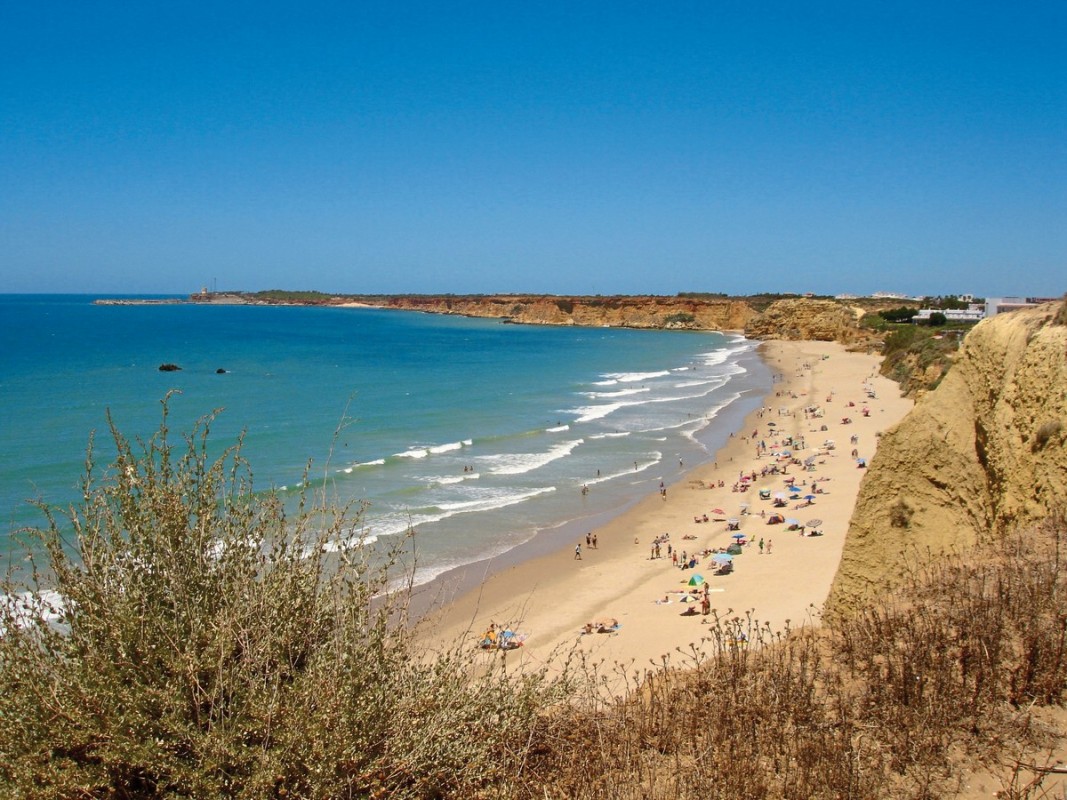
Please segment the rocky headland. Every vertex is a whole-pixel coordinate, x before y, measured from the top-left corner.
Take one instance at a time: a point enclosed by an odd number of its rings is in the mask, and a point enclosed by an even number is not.
[[[259,292],[203,293],[191,295],[188,302],[218,304],[359,306],[494,319],[519,324],[694,330],[736,331],[757,339],[835,341],[851,344],[872,338],[858,323],[865,313],[888,307],[885,301],[866,301],[861,305],[831,299],[773,295],[757,295],[737,297],[702,294],[681,294],[673,296],[566,296],[518,294],[475,295],[334,295],[316,292],[274,291]]]

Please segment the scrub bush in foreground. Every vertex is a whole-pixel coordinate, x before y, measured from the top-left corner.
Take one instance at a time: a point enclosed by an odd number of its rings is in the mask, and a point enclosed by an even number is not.
[[[553,696],[543,673],[512,678],[495,669],[473,671],[470,656],[457,650],[430,658],[415,651],[416,630],[406,624],[403,597],[384,592],[398,552],[384,558],[351,540],[362,509],[327,507],[304,500],[291,516],[275,493],[256,494],[238,442],[216,460],[207,455],[209,416],[177,445],[170,440],[164,403],[163,424],[151,441],[132,444],[112,428],[118,456],[101,477],[89,450],[82,502],[59,516],[45,510],[47,526],[28,532],[33,552],[45,554],[28,579],[8,575],[0,620],[0,787],[20,797],[388,797],[488,796],[505,788],[521,771],[522,749],[537,710]],[[50,620],[25,608],[53,591],[62,599],[60,618]]]

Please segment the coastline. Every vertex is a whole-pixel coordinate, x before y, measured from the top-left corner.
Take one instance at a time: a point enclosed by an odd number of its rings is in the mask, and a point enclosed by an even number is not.
[[[774,630],[815,622],[831,586],[864,470],[850,456],[853,446],[868,463],[875,452],[878,434],[897,423],[913,405],[892,381],[878,374],[879,356],[851,353],[838,343],[772,341],[761,344],[760,356],[779,378],[765,398],[709,460],[685,471],[663,499],[657,492],[641,498],[586,532],[597,534],[597,548],[587,548],[584,533],[567,528],[542,553],[534,546],[442,576],[416,589],[413,604],[437,647],[476,646],[491,622],[526,636],[525,645],[511,654],[532,667],[576,647],[609,663],[661,662],[679,647],[699,641],[709,617],[694,613],[678,599],[694,573],[705,577],[713,615],[756,620]],[[780,511],[803,522],[819,517],[822,537],[801,536],[782,525],[768,525],[759,513],[772,514],[771,502],[759,500],[759,489],[779,491],[786,485],[783,475],[758,476],[765,466],[787,463],[768,454],[787,436],[804,437],[806,447],[795,454],[801,459],[816,455],[813,472],[793,464],[788,470],[795,480],[819,488],[812,506],[798,509],[799,498]],[[706,557],[692,571],[673,568],[662,543],[661,558],[651,558],[653,539],[669,532],[671,547],[691,553],[729,545],[732,538],[724,519],[736,516],[750,542],[734,560],[734,573],[715,577]],[[585,623],[616,619],[620,627],[610,634],[581,635]],[[748,492],[733,492],[741,471],[758,475]],[[760,553],[759,539],[774,542],[769,552]],[[808,418],[803,409],[815,407],[823,416]],[[765,442],[768,452],[757,458],[756,443]],[[829,438],[836,443],[831,451],[818,447]],[[749,504],[749,515],[740,515],[742,501]],[[707,513],[710,521],[696,523],[693,518]],[[575,544],[581,544],[581,560],[575,558]]]
[[[584,538],[586,532],[604,526],[633,509],[645,496],[637,495],[610,507],[584,512],[579,516],[539,527],[531,536],[500,553],[451,567],[422,582],[416,582],[410,587],[409,606],[410,618],[417,621],[440,610],[440,606],[465,593],[477,590],[488,579],[527,562],[550,556]],[[751,414],[761,406],[766,398],[763,385],[742,387],[737,400],[726,405],[707,428],[695,435],[706,454],[703,461],[684,469],[663,470],[662,479],[669,488],[682,487],[700,463],[710,463],[715,453],[725,447],[736,430],[744,429]],[[766,370],[767,390],[772,390],[768,362],[761,352],[767,343],[759,342],[738,363],[746,367],[746,371]],[[654,487],[658,477],[646,479],[650,487]],[[741,331],[730,331],[723,334],[741,336]],[[418,539],[416,534],[416,556]]]

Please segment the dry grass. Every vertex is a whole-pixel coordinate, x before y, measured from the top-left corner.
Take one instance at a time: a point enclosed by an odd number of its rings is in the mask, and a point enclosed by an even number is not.
[[[1051,735],[1032,721],[1033,706],[1062,703],[1067,673],[1067,603],[1061,559],[1065,530],[1061,520],[1007,540],[1000,552],[937,564],[914,576],[909,588],[851,617],[835,619],[823,627],[773,635],[749,619],[719,620],[710,635],[714,659],[688,658],[688,670],[667,665],[633,676],[626,695],[593,711],[557,716],[535,746],[533,769],[549,797],[673,798],[929,798],[951,796],[957,789],[965,765],[1002,760],[1004,751],[1038,757]],[[1005,796],[1037,797],[1043,777],[1040,771],[1026,782],[1009,769]],[[736,642],[741,629],[749,633],[750,645]]]

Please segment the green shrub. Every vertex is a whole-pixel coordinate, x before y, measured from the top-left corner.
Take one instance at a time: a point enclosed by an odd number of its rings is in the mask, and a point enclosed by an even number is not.
[[[917,309],[905,306],[902,306],[894,309],[884,310],[878,312],[879,316],[889,322],[908,322],[918,313]]]
[[[275,494],[257,495],[238,443],[214,462],[206,456],[210,418],[203,420],[181,447],[170,442],[165,420],[157,436],[135,448],[113,429],[118,457],[100,478],[90,450],[83,502],[63,518],[48,515],[48,526],[28,533],[47,555],[48,565],[23,581],[10,574],[2,586],[8,597],[54,589],[65,599],[65,617],[60,625],[20,613],[11,601],[0,607],[0,785],[19,797],[403,797],[470,796],[513,775],[535,712],[552,695],[540,672],[514,681],[492,668],[475,673],[467,653],[420,657],[399,595],[384,595],[394,558],[361,546],[342,546],[358,528],[359,508],[331,509],[304,498],[297,513],[289,515]]]

